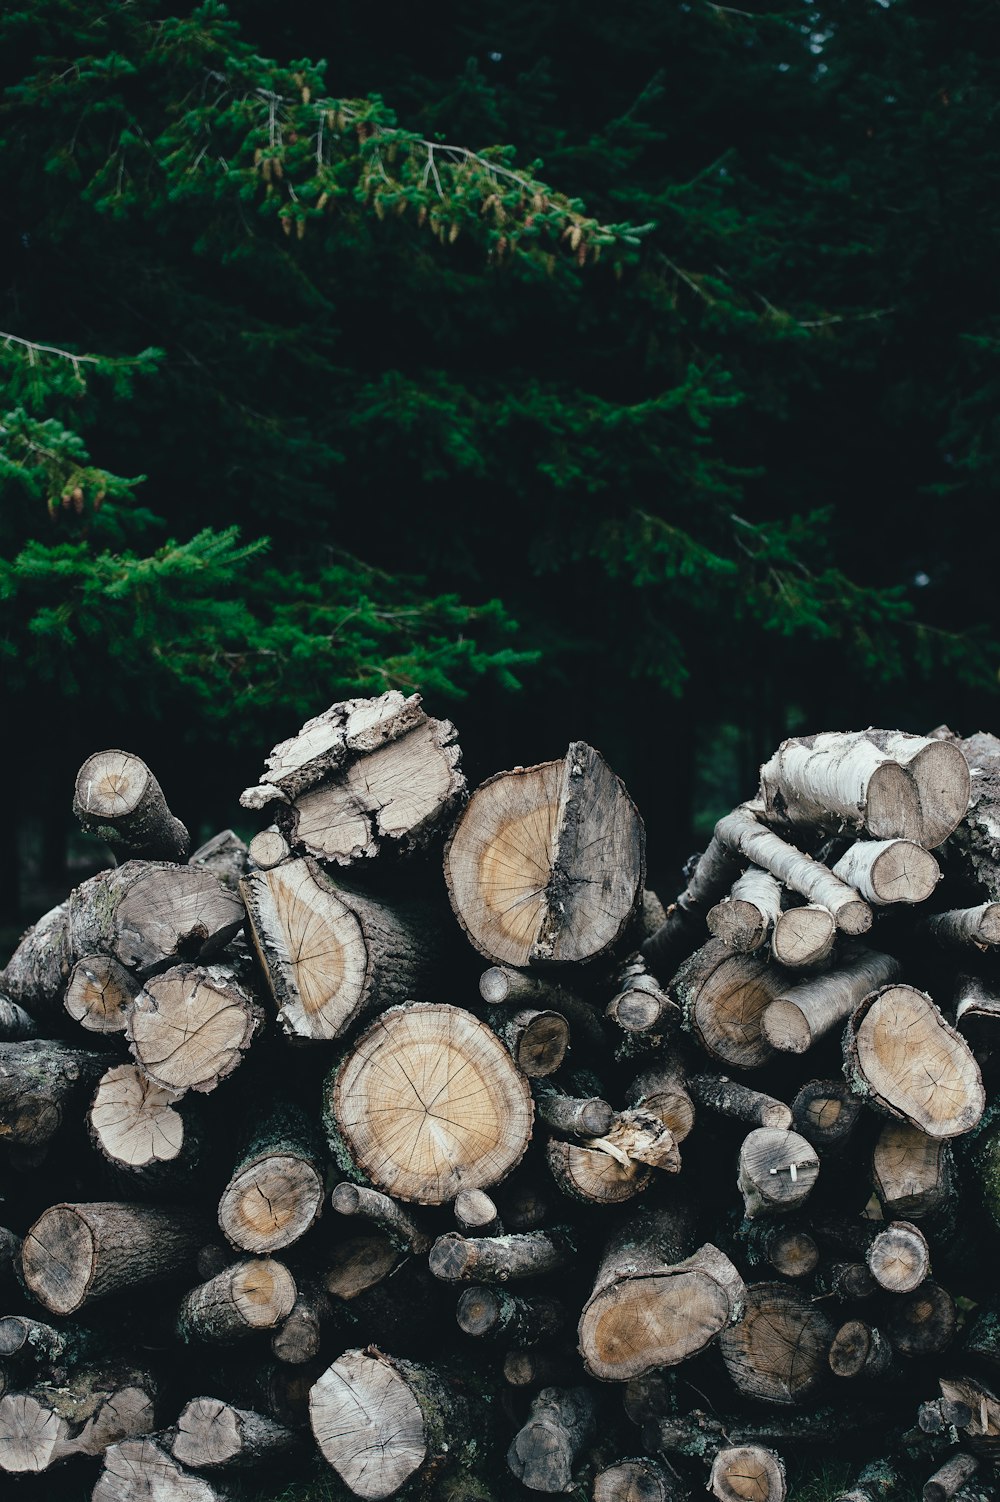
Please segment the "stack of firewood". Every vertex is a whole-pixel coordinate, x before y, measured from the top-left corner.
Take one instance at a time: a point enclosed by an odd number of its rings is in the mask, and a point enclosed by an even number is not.
[[[1000,1042],[1000,740],[866,730],[789,740],[762,769],[758,796],[724,817],[667,911],[645,886],[644,826],[622,783],[595,750],[578,741],[559,760],[497,774],[468,796],[453,726],[427,716],[418,695],[336,704],[270,753],[261,781],[240,799],[269,823],[246,845],[228,830],[194,852],[146,764],[122,750],[95,753],[78,772],[73,809],[115,859],[25,934],[0,979],[0,1472],[25,1478],[68,1460],[95,1472],[94,1502],[212,1502],[232,1466],[289,1476],[326,1463],[350,1497],[470,1502],[570,1491],[598,1502],[669,1502],[706,1486],[717,1499],[782,1502],[789,1466],[837,1456],[857,1469],[849,1502],[874,1502],[916,1482],[929,1501],[991,1497],[1000,1436],[1000,1302],[993,1273],[1000,1213],[1000,1128],[990,1101]]]

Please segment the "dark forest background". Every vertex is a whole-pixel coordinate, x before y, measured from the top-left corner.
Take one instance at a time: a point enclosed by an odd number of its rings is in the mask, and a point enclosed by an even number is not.
[[[996,727],[1000,632],[995,582],[1000,439],[1000,13],[994,3],[887,0],[714,4],[704,0],[397,6],[258,0],[232,6],[33,0],[0,16],[0,379],[0,654],[4,682],[2,898],[7,917],[65,889],[73,772],[90,750],[119,744],[151,761],[176,812],[203,836],[240,818],[236,800],[272,744],[338,697],[413,686],[459,726],[470,777],[560,754],[571,737],[592,741],[625,779],[648,821],[652,877],[666,892],[715,817],[753,789],[757,764],[787,732],[868,725]]]

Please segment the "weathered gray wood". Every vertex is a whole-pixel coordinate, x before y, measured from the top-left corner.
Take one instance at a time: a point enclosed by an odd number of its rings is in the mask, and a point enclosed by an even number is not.
[[[508,1468],[516,1479],[532,1491],[547,1493],[565,1493],[573,1489],[574,1469],[581,1450],[594,1433],[596,1404],[592,1392],[585,1387],[563,1388],[550,1387],[541,1390],[534,1399],[528,1419],[515,1436],[507,1453]]]
[[[575,1253],[575,1241],[564,1228],[492,1237],[465,1238],[457,1233],[447,1233],[437,1238],[429,1253],[429,1267],[434,1276],[448,1282],[505,1283],[512,1280],[535,1277],[557,1271],[570,1265]]]
[[[760,808],[756,805],[744,804],[716,824],[716,837],[733,852],[767,871],[809,902],[830,910],[838,928],[851,935],[858,935],[871,927],[872,919],[871,909],[854,888],[836,876],[826,867],[770,831],[759,819]]]
[[[104,1468],[94,1488],[91,1502],[222,1502],[221,1495],[208,1481],[185,1470],[168,1452],[158,1436],[145,1434],[109,1447],[104,1458]]]
[[[687,1088],[695,1103],[729,1118],[753,1127],[763,1127],[787,1130],[792,1126],[792,1111],[785,1103],[718,1074],[693,1074],[688,1077]]]
[[[467,1336],[495,1341],[524,1348],[546,1341],[567,1324],[567,1309],[555,1299],[546,1297],[525,1298],[513,1295],[501,1288],[475,1284],[464,1290],[456,1307],[456,1319],[459,1327]]]
[[[819,1175],[820,1165],[816,1152],[806,1140],[795,1132],[773,1128],[756,1128],[744,1140],[739,1153],[738,1184],[748,1218],[786,1212],[802,1204],[810,1195]]]
[[[256,1412],[239,1408],[211,1396],[191,1399],[184,1407],[170,1436],[168,1448],[177,1461],[196,1470],[224,1467],[254,1467],[299,1450],[302,1441],[293,1431]]]
[[[73,801],[73,811],[85,832],[106,841],[119,859],[137,857],[154,860],[184,861],[190,851],[190,836],[185,826],[171,814],[158,781],[144,761],[133,753],[113,749],[94,753],[83,763],[76,777]]]
[[[184,1341],[226,1343],[250,1336],[261,1330],[273,1329],[291,1314],[297,1292],[294,1278],[283,1263],[271,1258],[260,1258],[237,1262],[206,1282],[192,1289],[181,1302],[176,1321],[178,1334]]]
[[[781,1282],[753,1284],[746,1289],[743,1319],[721,1332],[719,1346],[727,1371],[739,1391],[752,1398],[779,1404],[799,1404],[817,1388],[828,1371],[828,1355],[836,1330],[821,1306],[813,1302],[809,1295]]]
[[[47,1040],[27,1039],[0,1045],[0,1137],[4,1142],[24,1147],[39,1147],[49,1142],[76,1109],[82,1118],[84,1102],[103,1072],[113,1061],[112,1056]]]

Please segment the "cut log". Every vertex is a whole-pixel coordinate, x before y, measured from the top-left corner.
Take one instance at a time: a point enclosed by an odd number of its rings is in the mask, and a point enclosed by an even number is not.
[[[873,1277],[881,1287],[894,1294],[910,1293],[926,1280],[930,1271],[930,1257],[926,1239],[916,1226],[904,1221],[893,1221],[873,1238],[866,1260]]]
[[[833,914],[837,927],[847,934],[857,935],[868,930],[872,922],[871,908],[852,887],[835,876],[828,868],[774,834],[758,820],[756,805],[742,805],[716,824],[716,836],[733,852],[763,868],[809,902],[827,909]]]
[[[950,910],[928,917],[925,921],[926,931],[940,944],[954,948],[973,947],[983,951],[1000,946],[1000,902],[987,902],[974,907]]]
[[[434,1276],[448,1282],[504,1283],[513,1280],[543,1276],[571,1265],[575,1252],[575,1239],[563,1228],[492,1237],[465,1238],[457,1233],[448,1233],[437,1238],[429,1253],[429,1267]]]
[[[232,829],[225,829],[214,835],[190,854],[188,865],[210,872],[230,890],[236,892],[240,881],[247,871],[249,860],[248,846]]]
[[[744,1219],[736,1234],[736,1241],[751,1267],[764,1268],[788,1278],[801,1278],[814,1272],[819,1264],[820,1256],[818,1245],[811,1234],[799,1225],[776,1223],[765,1218],[753,1220]]]
[[[707,925],[710,933],[737,952],[753,952],[764,944],[781,916],[782,906],[782,886],[769,872],[750,866],[734,883],[728,895],[707,913]]]
[[[335,1212],[347,1216],[362,1216],[377,1226],[398,1250],[419,1256],[429,1250],[433,1239],[411,1214],[387,1195],[372,1189],[343,1181],[334,1187],[331,1197],[331,1207]]]
[[[348,1302],[380,1284],[401,1262],[399,1247],[384,1234],[373,1232],[366,1235],[350,1237],[338,1242],[329,1255],[322,1280],[324,1289],[333,1297]]]
[[[456,1308],[456,1318],[459,1328],[467,1335],[481,1339],[485,1338],[525,1348],[543,1342],[564,1327],[567,1321],[567,1310],[557,1300],[549,1298],[525,1298],[513,1295],[500,1288],[474,1284],[463,1292]]]
[[[852,1379],[883,1380],[892,1375],[896,1364],[895,1352],[889,1340],[880,1330],[860,1320],[850,1320],[841,1326],[833,1339],[828,1358],[831,1371],[838,1377]]]
[[[725,896],[746,865],[714,834],[705,851],[685,866],[686,888],[666,910],[665,922],[642,944],[642,954],[653,973],[665,977],[676,968],[679,960],[697,942],[709,909]]]
[[[20,1041],[37,1037],[39,1032],[39,1026],[25,1009],[0,995],[0,1042]]]
[[[503,1227],[497,1207],[493,1200],[483,1190],[462,1190],[456,1197],[454,1208],[456,1221],[459,1231],[466,1235],[494,1236],[503,1234]]]
[[[236,1249],[266,1255],[297,1242],[313,1226],[321,1211],[324,1195],[324,1167],[318,1131],[302,1109],[277,1100],[258,1122],[219,1201],[218,1218],[223,1235]]]
[[[572,994],[563,987],[550,979],[507,966],[496,965],[485,970],[480,977],[479,988],[482,999],[491,1006],[516,1006],[544,1010],[554,1010],[565,1015],[564,1003],[570,1000]]]
[[[115,959],[106,955],[88,955],[77,961],[70,975],[64,999],[64,1007],[70,1017],[88,1031],[99,1033],[119,1033],[125,1031],[128,1009],[142,988],[141,983]]]
[[[237,1068],[264,1022],[263,1010],[229,968],[221,965],[199,966],[184,964],[175,966],[148,980],[128,1013],[126,1035],[133,1056],[147,1079],[178,1094],[186,1091],[209,1092]]]
[[[788,907],[780,916],[774,927],[771,945],[773,957],[780,964],[790,969],[805,969],[819,966],[832,951],[836,934],[836,925],[833,914],[826,908],[813,903]]]
[[[751,1219],[762,1215],[783,1214],[802,1204],[810,1195],[819,1175],[820,1165],[816,1152],[806,1139],[795,1132],[773,1128],[759,1128],[750,1132],[741,1145],[739,1156],[738,1185],[743,1198],[746,1216]]]
[[[614,1110],[608,1102],[598,1097],[576,1098],[557,1090],[554,1086],[536,1086],[535,1095],[539,1119],[554,1130],[570,1136],[589,1138],[602,1136],[610,1130],[614,1117]]]
[[[647,972],[645,963],[640,955],[635,955],[626,965],[617,980],[618,990],[606,1007],[605,1016],[627,1034],[636,1035],[662,1034],[669,1031],[678,1018],[679,1010],[676,1003],[660,986],[658,981]]]
[[[975,1455],[959,1452],[948,1459],[926,1482],[922,1491],[923,1502],[949,1502],[970,1479],[979,1468],[979,1461]]]
[[[679,1055],[666,1058],[640,1073],[626,1090],[625,1097],[627,1105],[641,1108],[660,1118],[672,1133],[675,1143],[679,1145],[690,1133],[695,1123],[695,1109],[686,1085],[686,1072]]]
[[[46,1040],[29,1039],[0,1045],[0,1140],[23,1147],[38,1147],[50,1142],[69,1111],[83,1102],[112,1060],[110,1056]]]
[[[494,1007],[488,1016],[491,1027],[508,1049],[521,1072],[529,1078],[544,1078],[556,1072],[563,1062],[570,1044],[570,1027],[565,1017],[559,1012],[522,1009],[512,1013]]]
[[[155,1390],[147,1374],[125,1369],[80,1368],[57,1384],[43,1383],[26,1391],[10,1392],[0,1398],[0,1470],[13,1475],[47,1472],[54,1464],[73,1455],[100,1455],[112,1444],[148,1429],[153,1422]]]
[[[955,1194],[953,1154],[947,1142],[933,1137],[905,1122],[889,1120],[883,1126],[873,1152],[872,1165],[873,1184],[886,1218],[904,1220],[920,1219],[943,1210]]]
[[[708,1487],[711,1494],[722,1502],[784,1502],[787,1492],[785,1469],[781,1458],[773,1451],[757,1445],[741,1445],[722,1448],[713,1461]]]
[[[237,1408],[214,1397],[198,1397],[188,1402],[180,1413],[168,1447],[176,1460],[197,1470],[221,1467],[254,1467],[298,1449],[302,1441],[293,1431],[256,1412]]]
[[[792,1110],[779,1100],[731,1080],[722,1075],[696,1074],[688,1077],[688,1089],[695,1103],[752,1127],[765,1127],[786,1130],[792,1126]]]
[[[746,1070],[758,1068],[772,1056],[772,1048],[761,1032],[761,1018],[785,981],[784,973],[756,956],[734,954],[718,940],[712,940],[687,960],[671,981],[671,990],[681,1003],[685,1027],[695,1035],[705,1052],[723,1066]]]
[[[967,1422],[956,1422],[956,1426],[962,1430],[965,1441],[972,1452],[995,1469],[1000,1451],[1000,1401],[994,1391],[977,1379],[963,1375],[959,1377],[939,1378],[939,1389],[943,1399],[952,1405],[962,1404],[967,1408],[970,1416]]]
[[[299,859],[269,870],[251,872],[240,885],[250,919],[252,940],[277,1006],[279,1022],[290,1036],[321,1040],[337,1037],[372,1010],[432,994],[441,970],[441,941],[433,912],[418,904],[391,907],[361,893],[334,886],[312,859]]]
[[[70,938],[73,960],[96,953],[108,954],[139,973],[149,973],[176,960],[209,961],[243,928],[246,913],[238,896],[226,888],[210,871],[191,866],[131,860],[117,868],[99,873],[79,886],[70,897]]]
[[[719,1346],[727,1371],[738,1390],[751,1398],[778,1404],[801,1403],[819,1386],[829,1369],[828,1355],[836,1330],[825,1313],[809,1297],[784,1282],[753,1284],[746,1289],[743,1319],[721,1332]]]
[[[375,856],[386,846],[407,851],[425,846],[449,822],[467,790],[454,725],[428,717],[417,694],[407,697],[394,690],[373,699],[353,699],[336,704],[304,725],[297,735],[272,749],[261,784],[246,790],[239,801],[250,809],[271,808],[292,845],[322,859],[345,865]]]
[[[851,1095],[844,1079],[834,1080],[811,1080],[801,1087],[792,1103],[793,1124],[796,1130],[822,1152],[841,1148],[849,1139],[863,1109],[860,1099]]]
[[[86,1355],[92,1343],[89,1332],[78,1328],[59,1329],[27,1316],[7,1315],[0,1318],[0,1358],[14,1366],[32,1369],[74,1365]]]
[[[867,995],[896,978],[901,969],[895,958],[856,946],[839,957],[834,968],[820,976],[795,983],[780,989],[764,1010],[760,1025],[764,1037],[770,1046],[782,1052],[802,1053],[833,1029],[841,1025]]]
[[[157,1164],[176,1163],[185,1147],[185,1121],[175,1107],[180,1095],[151,1082],[136,1065],[115,1065],[103,1075],[98,1085],[88,1116],[91,1131],[98,1148],[109,1161],[118,1167],[141,1171]]]
[[[0,1226],[0,1292],[4,1293],[13,1289],[17,1281],[15,1269],[20,1269],[21,1248],[22,1244],[20,1237],[10,1229]]]
[[[493,1032],[470,1013],[449,1005],[417,1004],[386,1010],[352,1048],[325,1087],[328,1129],[335,1157],[348,1175],[365,1179],[396,1198],[424,1205],[450,1202],[462,1188],[486,1188],[501,1181],[521,1159],[531,1136],[533,1108],[529,1085]]]
[[[832,1262],[818,1269],[816,1281],[817,1290],[820,1296],[832,1297],[843,1302],[855,1302],[871,1297],[877,1290],[877,1286],[865,1262]]]
[[[930,850],[941,844],[956,827],[967,810],[970,794],[970,768],[958,744],[889,731],[870,730],[847,733],[834,732],[787,740],[761,769],[761,789],[769,817],[837,832],[846,824],[879,839],[908,838]]]
[[[686,1494],[686,1490],[673,1472],[661,1461],[646,1456],[624,1458],[595,1472],[592,1494],[593,1502],[678,1502]]]
[[[275,826],[258,832],[251,840],[248,849],[249,859],[253,866],[262,870],[269,870],[281,864],[291,856],[291,848],[287,840]]]
[[[549,1387],[541,1390],[533,1401],[528,1419],[514,1438],[507,1453],[508,1468],[517,1480],[532,1491],[547,1493],[565,1493],[574,1490],[574,1469],[581,1451],[595,1433],[595,1401],[592,1393],[584,1387],[562,1388]]]
[[[104,1468],[94,1488],[91,1502],[221,1502],[220,1493],[206,1480],[184,1470],[154,1435],[146,1434],[109,1447],[104,1458]]]
[[[301,1366],[317,1359],[322,1347],[322,1320],[331,1310],[331,1301],[324,1291],[313,1288],[306,1292],[299,1288],[291,1312],[275,1329],[271,1338],[271,1350],[276,1360],[290,1365]]]
[[[83,763],[76,777],[72,809],[85,833],[104,840],[119,859],[137,857],[153,860],[184,861],[190,851],[190,836],[185,826],[171,814],[158,781],[143,760],[132,753],[119,750],[105,750],[93,754]]]
[[[888,1460],[875,1460],[865,1465],[859,1473],[851,1488],[836,1495],[832,1502],[884,1502],[895,1493],[902,1483],[902,1478],[897,1468]]]
[[[740,1312],[745,1289],[735,1266],[714,1246],[707,1243],[690,1256],[691,1231],[684,1215],[669,1211],[639,1213],[610,1239],[579,1323],[579,1347],[588,1371],[600,1380],[621,1382],[657,1367],[675,1365],[707,1347]]]
[[[950,1138],[970,1131],[980,1120],[986,1103],[980,1070],[966,1042],[946,1022],[927,995],[907,985],[889,985],[865,999],[852,1014],[845,1037],[845,1075],[853,1089],[877,1109],[905,1120],[934,1138]]]
[[[177,1315],[177,1332],[184,1341],[224,1343],[249,1336],[260,1330],[276,1328],[291,1312],[297,1293],[294,1279],[284,1264],[274,1259],[262,1258],[238,1262],[185,1295]]]
[[[564,758],[534,767],[500,774],[480,785],[461,816],[445,850],[445,876],[455,914],[474,946],[492,961],[518,967],[541,961],[566,963],[591,960],[611,949],[626,932],[641,902],[644,879],[644,833],[641,820],[624,787],[597,752],[582,742],[573,742]]]
[[[321,1454],[355,1496],[366,1499],[390,1498],[417,1472],[438,1473],[450,1457],[453,1464],[459,1457],[458,1437],[471,1435],[470,1420],[461,1401],[435,1371],[370,1349],[345,1351],[316,1382],[309,1395],[310,1424]]]
[[[13,1003],[24,1006],[32,1015],[44,1016],[56,1014],[73,962],[69,923],[70,905],[68,900],[47,913],[25,932],[0,976],[0,994]]]
[[[506,1353],[503,1363],[503,1379],[511,1386],[518,1388],[572,1385],[580,1376],[579,1363],[562,1351],[548,1349],[516,1348]]]
[[[878,906],[894,904],[916,904],[929,899],[941,877],[940,867],[931,853],[912,841],[898,840],[862,841],[850,847],[833,868],[834,874],[853,887],[868,901]]]
[[[108,1294],[184,1275],[195,1268],[198,1251],[206,1239],[206,1226],[186,1210],[113,1202],[58,1204],[43,1212],[27,1232],[22,1249],[22,1267],[25,1284],[38,1301],[54,1314],[67,1315]]]
[[[980,891],[992,902],[1000,901],[1000,873],[997,862],[997,830],[1000,824],[1000,739],[988,733],[979,733],[963,741],[943,726],[932,735],[957,747],[972,771],[970,800],[968,810],[950,837],[948,850],[971,887]]]
[[[585,1204],[604,1205],[624,1203],[647,1189],[652,1181],[650,1168],[624,1154],[624,1160],[599,1147],[554,1139],[546,1145],[546,1162],[553,1179],[562,1193]]]

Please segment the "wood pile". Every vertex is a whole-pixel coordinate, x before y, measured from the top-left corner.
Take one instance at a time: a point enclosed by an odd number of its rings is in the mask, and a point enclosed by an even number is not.
[[[196,851],[144,762],[117,749],[90,756],[75,781],[74,811],[116,860],[34,924],[0,975],[0,1471],[24,1485],[69,1460],[100,1502],[213,1502],[243,1467],[261,1484],[323,1469],[343,1497],[485,1502],[549,1492],[608,1502],[671,1502],[706,1488],[721,1501],[779,1502],[808,1458],[851,1460],[855,1479],[839,1502],[873,1502],[921,1489],[926,1502],[993,1497],[1000,1444],[1000,1296],[994,1269],[1000,1228],[1000,739],[868,730],[788,740],[762,769],[758,796],[725,816],[666,911],[645,885],[644,825],[624,786],[597,751],[578,741],[556,760],[495,775],[468,795],[453,726],[428,717],[416,694],[336,704],[270,753],[262,779],[240,801],[271,822],[247,844],[227,830]]]

